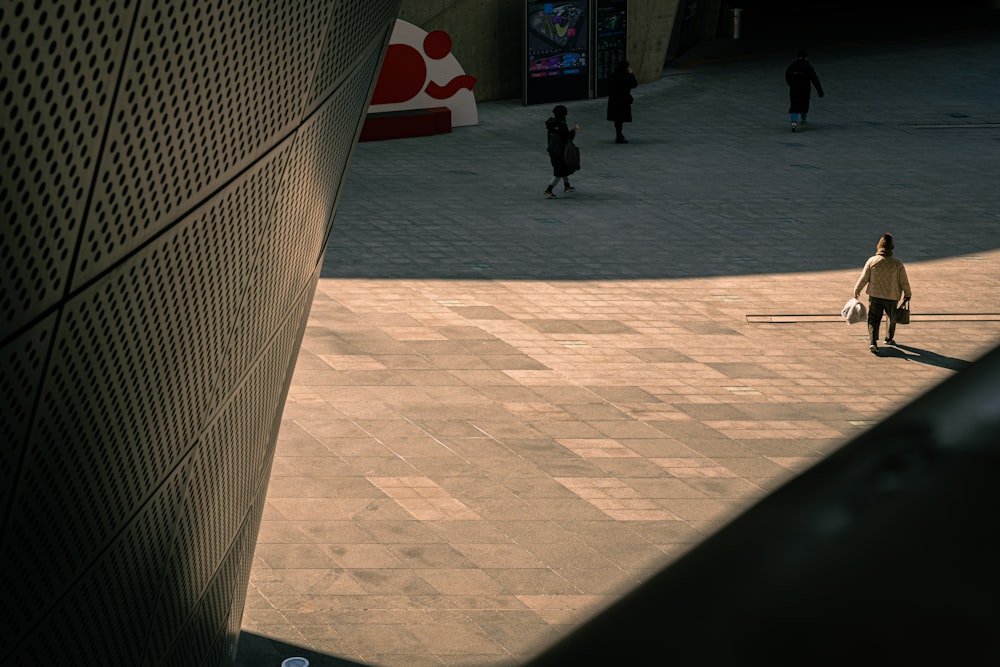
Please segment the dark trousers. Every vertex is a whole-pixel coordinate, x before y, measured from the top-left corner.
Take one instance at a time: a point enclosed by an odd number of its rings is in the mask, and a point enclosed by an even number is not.
[[[616,134],[616,138],[620,138],[623,137],[623,122],[619,121],[614,121],[614,123]]]
[[[893,339],[896,326],[895,317],[896,319],[897,302],[893,300],[873,297],[870,297],[867,320],[870,342],[874,344],[877,343],[881,321],[884,314],[888,319],[888,325],[886,338]]]

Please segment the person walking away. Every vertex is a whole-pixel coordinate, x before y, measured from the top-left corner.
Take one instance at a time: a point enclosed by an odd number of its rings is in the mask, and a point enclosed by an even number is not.
[[[553,110],[553,116],[546,121],[547,137],[547,149],[553,169],[553,176],[544,193],[546,197],[552,199],[556,198],[553,189],[561,179],[564,184],[564,192],[568,193],[576,191],[570,183],[569,176],[574,172],[567,164],[565,160],[565,152],[566,144],[574,139],[575,135],[581,128],[577,123],[571,131],[568,126],[566,119],[568,111],[564,105],[557,105]]]
[[[891,234],[886,233],[877,242],[876,254],[867,260],[855,285],[855,298],[859,297],[861,290],[867,286],[869,304],[867,321],[870,344],[869,349],[872,353],[878,354],[877,342],[881,320],[884,314],[889,318],[884,344],[895,345],[894,337],[896,325],[897,302],[902,294],[904,303],[910,301],[912,294],[904,264],[893,256],[894,241]]]
[[[628,61],[620,61],[613,72],[609,82],[609,90],[607,108],[607,120],[613,122],[616,134],[615,143],[620,144],[629,143],[623,134],[623,123],[632,122],[631,106],[634,101],[630,91],[637,87],[638,83]]]
[[[785,79],[789,89],[790,106],[789,111],[792,131],[795,132],[798,128],[800,119],[802,126],[806,126],[812,86],[815,86],[819,97],[824,97],[824,91],[817,75],[813,67],[808,61],[806,51],[800,50],[797,57],[787,68],[785,74]]]

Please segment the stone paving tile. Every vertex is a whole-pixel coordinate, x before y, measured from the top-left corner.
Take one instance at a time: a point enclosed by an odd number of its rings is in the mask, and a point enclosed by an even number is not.
[[[1000,198],[995,181],[1000,129],[921,130],[919,123],[996,122],[1000,88],[981,85],[986,72],[1000,64],[1000,40],[970,37],[814,51],[812,59],[829,93],[815,104],[808,130],[792,136],[785,125],[784,57],[768,56],[678,70],[637,89],[630,145],[611,144],[602,99],[569,103],[570,119],[581,120],[584,167],[573,182],[579,191],[551,202],[540,197],[549,169],[536,132],[549,110],[507,101],[480,105],[480,125],[437,137],[361,144],[354,154],[283,417],[243,618],[243,630],[348,660],[381,665],[517,665],[702,540],[764,495],[1000,343],[1000,321],[938,321],[928,315],[967,312],[1000,314]],[[862,326],[847,327],[836,316],[882,232],[893,231],[914,288],[914,322],[897,330],[898,345],[871,356]]]

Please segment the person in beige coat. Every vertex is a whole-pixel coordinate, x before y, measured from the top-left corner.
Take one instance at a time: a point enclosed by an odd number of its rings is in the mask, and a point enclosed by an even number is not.
[[[891,234],[886,233],[877,241],[877,253],[868,259],[855,285],[855,298],[859,297],[862,289],[867,285],[869,304],[867,321],[870,341],[869,350],[878,355],[877,339],[883,314],[889,318],[884,344],[895,345],[894,337],[896,325],[897,304],[902,295],[904,303],[908,302],[912,295],[906,271],[902,262],[893,256],[894,243]]]

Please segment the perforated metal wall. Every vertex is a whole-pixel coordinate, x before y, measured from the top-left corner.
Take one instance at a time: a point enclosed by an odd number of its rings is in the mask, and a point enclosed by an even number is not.
[[[232,657],[282,408],[338,194],[400,0],[171,1],[0,2],[0,371],[0,587],[7,599],[0,609],[0,664],[226,664]]]

